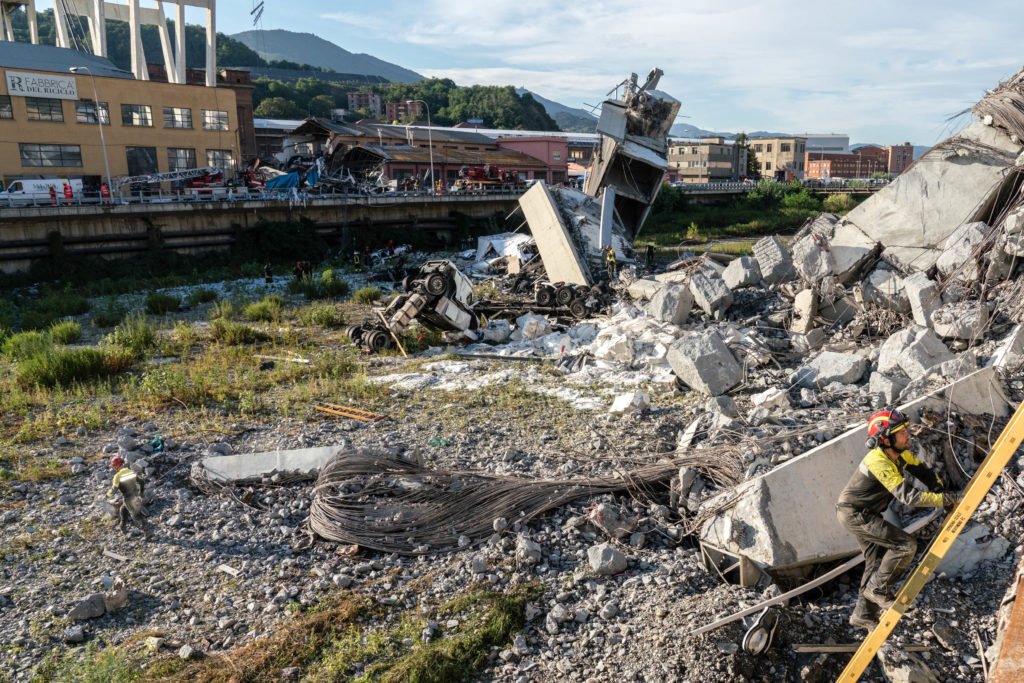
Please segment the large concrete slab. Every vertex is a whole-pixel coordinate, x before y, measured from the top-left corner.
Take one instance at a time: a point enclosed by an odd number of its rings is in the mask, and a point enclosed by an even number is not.
[[[333,457],[344,449],[341,445],[314,448],[283,450],[224,456],[213,456],[202,459],[200,465],[208,478],[216,483],[225,484],[257,479],[276,473],[314,475]]]
[[[857,554],[859,550],[853,538],[836,520],[835,502],[865,452],[866,425],[859,423],[841,435],[796,458],[705,503],[711,507],[735,495],[736,503],[707,522],[701,530],[701,543],[711,550],[748,559],[763,570],[782,570],[813,563],[830,561]],[[924,407],[944,411],[951,409],[970,414],[1008,415],[1010,407],[992,366],[971,374],[931,394],[900,407],[915,419]],[[812,490],[815,495],[799,495]]]
[[[589,271],[579,253],[569,231],[563,221],[552,194],[544,183],[537,183],[520,197],[519,204],[537,244],[538,250],[548,275],[548,279],[555,282],[564,282],[589,286],[593,284]]]

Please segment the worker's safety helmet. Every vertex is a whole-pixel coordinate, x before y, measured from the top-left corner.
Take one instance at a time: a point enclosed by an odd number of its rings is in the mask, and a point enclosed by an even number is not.
[[[124,465],[124,461],[122,457],[118,456],[113,456],[110,461],[110,466],[115,469],[120,469]]]
[[[893,435],[908,425],[909,420],[902,412],[895,408],[888,408],[874,414],[870,419],[868,425],[868,444],[869,448],[875,448],[881,440],[889,441]]]

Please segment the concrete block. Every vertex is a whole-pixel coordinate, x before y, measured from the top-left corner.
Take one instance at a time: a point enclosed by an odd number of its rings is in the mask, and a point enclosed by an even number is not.
[[[755,408],[765,408],[769,410],[784,409],[790,408],[788,393],[784,390],[779,388],[771,388],[759,393],[751,396],[752,403]]]
[[[849,354],[824,351],[819,354],[806,365],[799,369],[790,379],[805,388],[823,388],[835,382],[842,384],[854,384],[860,381],[867,367],[867,358],[856,354]]]
[[[805,334],[814,328],[814,320],[817,314],[818,304],[818,299],[816,294],[813,289],[804,289],[797,294],[794,300],[792,322],[790,328],[792,332],[800,334]]]
[[[763,238],[756,243],[753,249],[761,274],[762,280],[770,284],[776,284],[794,279],[796,275],[791,256],[776,235]]]
[[[969,300],[945,305],[932,312],[930,319],[931,327],[939,337],[946,339],[980,340],[984,338],[989,319],[989,308],[983,301]]]
[[[695,303],[710,316],[719,316],[726,311],[733,301],[732,293],[721,279],[707,277],[703,272],[696,272],[690,280],[690,289]]]
[[[545,335],[552,331],[551,323],[543,316],[537,315],[531,312],[528,312],[516,319],[516,328],[509,337],[515,341],[528,340],[532,340]]]
[[[965,282],[970,282],[978,279],[980,275],[976,260],[973,255],[976,246],[984,239],[988,226],[983,222],[966,223],[958,228],[945,240],[943,251],[936,261],[936,267],[939,273],[946,277]]]
[[[872,394],[882,394],[884,402],[888,405],[894,403],[900,394],[907,385],[907,381],[902,379],[889,377],[879,372],[874,372],[870,374],[869,385],[869,392]]]
[[[1000,561],[1010,549],[1010,543],[1000,536],[995,534],[991,528],[984,524],[979,523],[970,525],[964,528],[935,569],[936,573],[945,573],[949,576],[967,575],[974,571],[980,563],[987,561]]]
[[[819,302],[818,315],[831,324],[835,323],[846,324],[853,320],[859,310],[855,300],[852,296],[844,296],[829,304],[823,304]]]
[[[915,324],[893,334],[881,345],[877,371],[890,376],[897,371],[901,372],[911,379],[916,379],[921,376],[934,365],[953,359],[953,355],[941,340],[929,329]]]
[[[664,285],[658,284],[659,288],[653,296],[646,308],[647,313],[659,321],[680,325],[685,322],[689,315],[694,302],[694,297],[689,287],[679,284],[670,284]]]
[[[1012,235],[1024,232],[1024,206],[1019,206],[1008,214],[1005,219],[1003,225],[1004,230],[1007,235]]]
[[[839,218],[832,214],[821,214],[812,224],[806,234],[792,243],[792,256],[794,267],[799,276],[813,285],[825,277],[834,274],[836,266],[835,260],[829,245],[830,241]]]
[[[910,304],[915,323],[922,326],[931,327],[931,313],[941,305],[941,299],[938,293],[937,284],[922,272],[917,272],[903,280],[905,292]]]
[[[743,256],[733,261],[727,266],[722,274],[722,278],[727,287],[731,290],[735,290],[744,287],[754,286],[760,283],[761,279],[761,275],[758,263],[755,259],[749,256]]]
[[[815,328],[810,330],[805,334],[790,333],[790,340],[794,350],[800,353],[806,353],[821,348],[827,339],[825,332],[819,328]]]
[[[650,397],[647,393],[640,391],[636,391],[617,396],[613,401],[612,405],[609,411],[612,414],[630,414],[642,412],[650,405]]]
[[[897,273],[889,269],[878,267],[865,278],[863,288],[866,300],[878,306],[901,313],[911,313],[911,306],[906,291],[904,281]]]
[[[877,255],[880,249],[879,241],[869,236],[856,225],[844,218],[836,227],[829,244],[829,250],[832,256],[834,266],[834,274],[842,284],[848,284],[858,279],[863,267]]]
[[[635,300],[648,300],[652,299],[655,293],[662,288],[663,284],[655,280],[643,278],[632,282],[627,288],[627,293]]]
[[[617,574],[625,570],[627,565],[627,559],[625,555],[611,544],[607,543],[603,543],[588,549],[588,561],[592,570],[599,575]]]
[[[226,456],[214,456],[206,457],[198,463],[210,480],[219,483],[233,483],[256,479],[275,473],[292,473],[306,475],[314,475],[332,458],[344,450],[344,446],[328,446],[324,447],[274,451]]]
[[[667,357],[672,369],[679,378],[693,389],[712,396],[721,395],[739,383],[743,376],[742,368],[717,332],[713,330],[686,333],[670,346]]]
[[[705,548],[750,561],[761,569],[780,570],[853,556],[859,552],[855,539],[836,521],[835,501],[865,453],[866,423],[859,420],[845,433],[757,477],[704,502],[702,508],[709,509],[725,504],[732,505],[704,524],[700,532],[701,542]],[[984,368],[928,395],[898,407],[913,419],[917,419],[922,409],[946,411],[950,409],[974,415],[993,414],[1000,417],[1009,415],[1010,407],[993,368]],[[793,495],[795,491],[813,491],[815,495]]]

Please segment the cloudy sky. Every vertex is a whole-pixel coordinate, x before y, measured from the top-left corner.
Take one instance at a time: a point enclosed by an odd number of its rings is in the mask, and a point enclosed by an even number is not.
[[[1015,73],[1024,63],[1018,40],[1018,3],[977,0],[970,2],[877,2],[833,3],[797,0],[733,0],[718,7],[682,0],[542,2],[537,0],[403,0],[370,2],[291,0],[266,0],[260,28],[311,32],[352,52],[363,52],[429,76],[450,77],[459,84],[519,85],[569,106],[597,105],[607,91],[634,71],[643,78],[654,65],[666,72],[658,88],[682,101],[681,121],[711,130],[848,133],[853,142],[933,144],[951,133],[950,117],[971,106],[987,89]],[[218,4],[218,30],[229,34],[253,28],[249,12],[258,0],[221,0]]]

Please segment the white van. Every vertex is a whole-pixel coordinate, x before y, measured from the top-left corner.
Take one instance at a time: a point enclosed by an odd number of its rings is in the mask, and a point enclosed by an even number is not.
[[[73,198],[76,202],[81,199],[83,188],[82,179],[68,179],[52,177],[54,178],[20,179],[11,181],[7,187],[0,194],[0,205],[23,206],[34,204],[48,205],[52,202],[50,190],[52,186],[56,196],[56,203],[60,205],[66,203],[64,184],[70,185]]]

